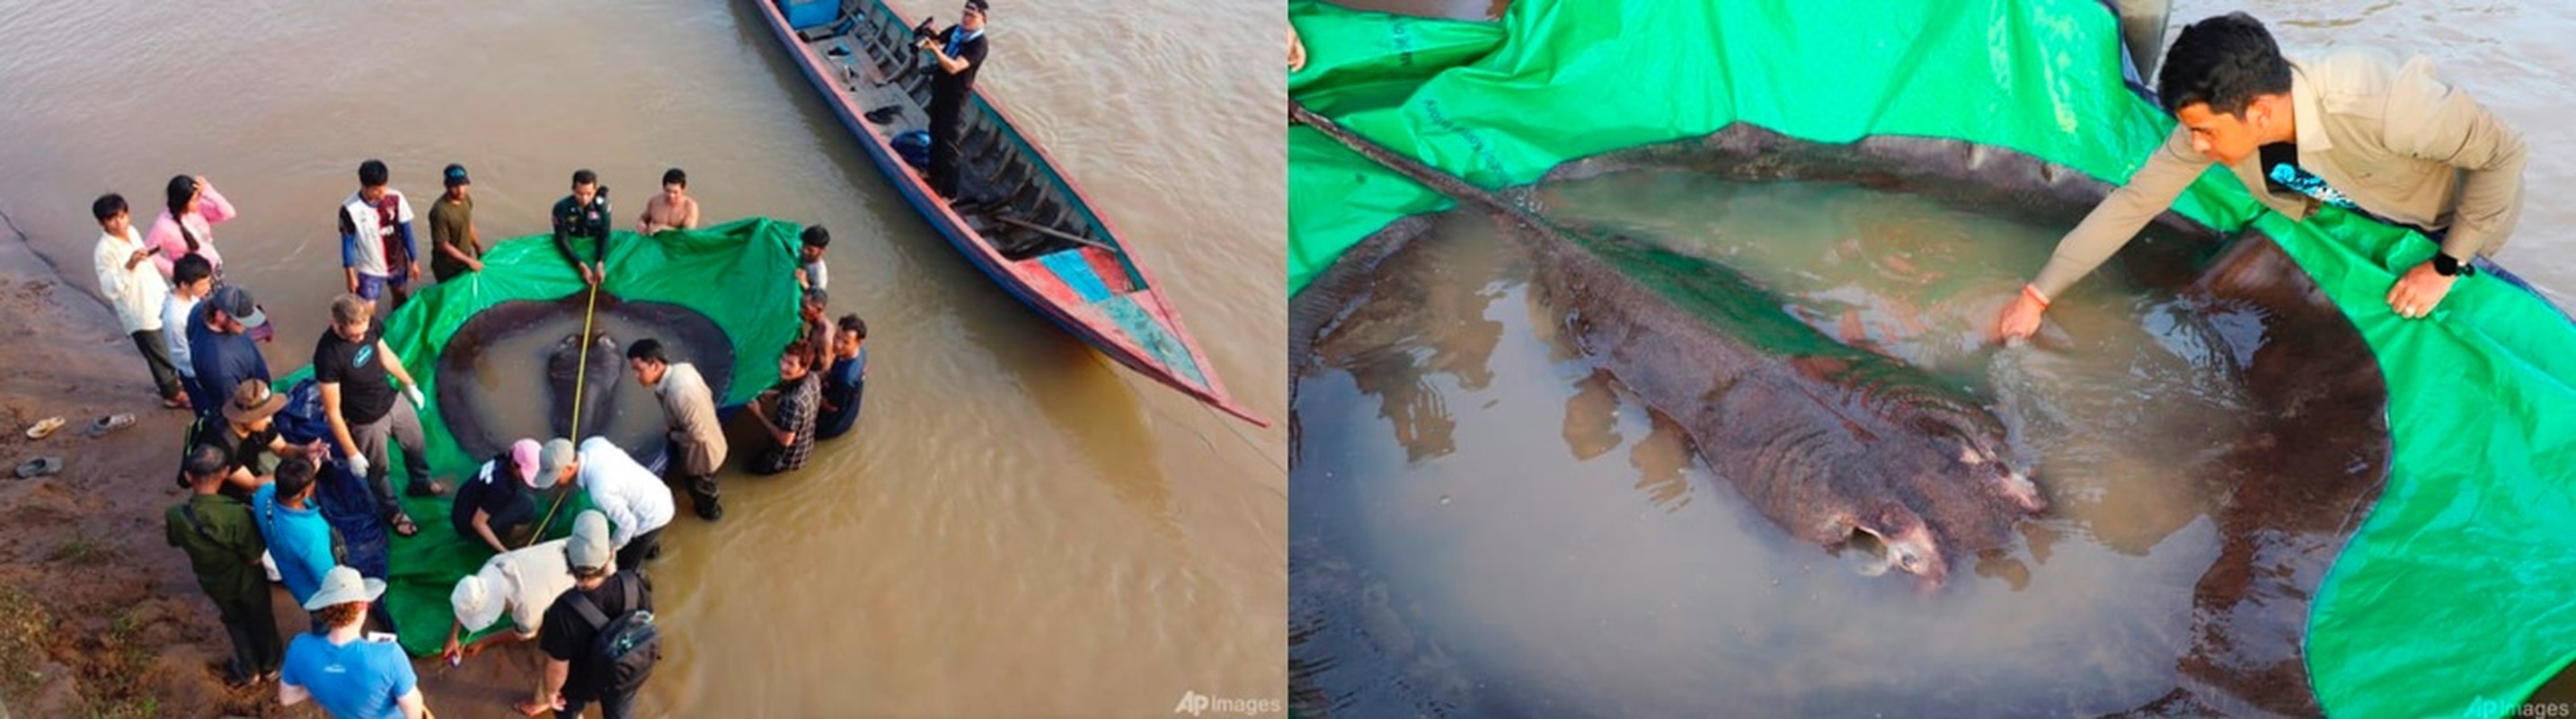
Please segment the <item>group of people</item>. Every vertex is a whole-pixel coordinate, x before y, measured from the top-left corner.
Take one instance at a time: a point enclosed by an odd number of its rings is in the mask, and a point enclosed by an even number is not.
[[[450,522],[459,539],[496,552],[480,571],[459,581],[450,599],[456,618],[444,656],[454,662],[501,641],[536,639],[548,660],[543,693],[518,708],[570,717],[595,700],[613,717],[627,715],[638,684],[603,668],[595,639],[651,609],[651,590],[639,571],[677,510],[669,485],[625,450],[601,437],[517,440],[453,490],[431,476],[419,411],[427,400],[377,322],[380,309],[408,299],[423,270],[412,235],[413,210],[381,161],[367,160],[338,215],[346,293],[335,299],[311,358],[325,430],[294,444],[277,425],[287,404],[256,344],[269,338],[267,314],[245,288],[224,281],[211,230],[237,213],[203,177],[174,177],[165,209],[147,232],[137,232],[123,197],[105,194],[92,207],[102,230],[96,252],[100,289],[143,355],[165,406],[195,411],[178,476],[190,495],[165,513],[167,542],[184,550],[234,644],[228,681],[240,687],[275,680],[285,704],[312,699],[336,717],[421,716],[423,707],[410,662],[388,634],[367,633],[368,622],[392,630],[381,601],[384,583],[347,564],[345,541],[324,516],[315,491],[322,482],[363,480],[375,515],[399,537],[421,531],[393,494],[387,446],[401,447],[411,497],[454,496]],[[854,313],[826,321],[826,229],[814,225],[800,237],[798,338],[781,350],[779,383],[749,406],[771,444],[750,455],[747,469],[771,475],[802,468],[817,439],[845,434],[854,423],[865,373],[865,323]],[[625,357],[638,382],[654,391],[667,416],[669,465],[702,518],[720,519],[716,473],[729,453],[715,398],[694,364],[668,357],[660,341],[645,337],[629,344]],[[595,173],[582,169],[553,213],[554,243],[587,284],[607,279],[609,204]],[[442,173],[446,190],[432,206],[430,264],[441,283],[485,269],[466,168],[449,164]],[[635,226],[640,234],[698,227],[700,211],[681,170],[671,169]],[[572,518],[571,537],[535,544],[567,484],[580,488],[595,506]],[[284,642],[271,612],[270,573],[310,615],[310,630]],[[512,624],[487,638],[460,645],[462,636],[496,627],[506,611]]]

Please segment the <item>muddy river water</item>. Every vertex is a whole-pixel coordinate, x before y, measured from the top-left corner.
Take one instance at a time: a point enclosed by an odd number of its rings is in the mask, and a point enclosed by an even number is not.
[[[1767,707],[1799,715],[1977,713],[2008,709],[2104,712],[2138,707],[2172,690],[2192,639],[2192,588],[2220,552],[2211,479],[2245,422],[2235,343],[2186,296],[2138,288],[2055,307],[2072,347],[1986,350],[1976,336],[2012,285],[2011,249],[2047,242],[2056,229],[1982,216],[1919,198],[1827,183],[1736,184],[1675,172],[1639,171],[1559,184],[1540,194],[1551,215],[1597,222],[1738,268],[1788,299],[1787,310],[1848,341],[1911,361],[1988,398],[2015,429],[2017,450],[2056,506],[2011,553],[1959,559],[1947,588],[1926,598],[1895,577],[1871,575],[1860,551],[1835,555],[1790,538],[1690,455],[1689,442],[1558,337],[1559,309],[1533,302],[1526,268],[1484,218],[1452,216],[1382,268],[1379,280],[1420,287],[1397,303],[1421,311],[1382,320],[1366,308],[1315,346],[1320,369],[1303,380],[1298,406],[1305,434],[1292,513],[1292,658],[1331,665],[1311,672],[1317,689],[1359,708],[1453,701],[1502,715],[1726,713],[1729,707]],[[1397,681],[1341,681],[1386,671]]]

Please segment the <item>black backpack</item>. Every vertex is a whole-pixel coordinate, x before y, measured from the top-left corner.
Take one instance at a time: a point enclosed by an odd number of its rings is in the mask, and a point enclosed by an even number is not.
[[[660,658],[658,631],[651,611],[636,609],[641,603],[638,580],[627,574],[621,584],[626,613],[610,618],[583,593],[575,592],[570,596],[571,606],[596,633],[589,655],[590,683],[605,694],[620,694],[634,691],[647,679]]]

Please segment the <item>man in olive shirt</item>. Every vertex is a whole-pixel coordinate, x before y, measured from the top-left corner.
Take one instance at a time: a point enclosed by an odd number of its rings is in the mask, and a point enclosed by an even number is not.
[[[278,672],[285,652],[271,606],[271,596],[260,560],[267,548],[245,502],[219,494],[230,460],[222,446],[201,444],[190,451],[184,469],[193,494],[165,512],[165,541],[187,553],[200,587],[214,603],[233,645],[233,657],[227,681],[239,687]]]
[[[553,236],[559,251],[576,269],[586,284],[599,285],[605,278],[604,264],[608,245],[611,211],[606,188],[598,183],[595,173],[586,168],[575,172],[572,178],[572,194],[555,204],[552,212]],[[587,261],[576,250],[576,239],[589,238],[593,248]]]
[[[442,283],[467,272],[479,272],[484,268],[480,258],[484,248],[472,223],[473,200],[470,196],[470,180],[465,168],[458,164],[450,164],[443,171],[446,193],[434,203],[429,213],[429,222],[434,245],[432,268],[437,280]]]
[[[2515,227],[2521,206],[2526,147],[2520,135],[2463,92],[2436,79],[2429,61],[2419,57],[2400,64],[2373,54],[2345,50],[2298,60],[2285,58],[2260,22],[2242,12],[2206,19],[2185,28],[2168,51],[2156,94],[2181,124],[2125,185],[2111,194],[2062,240],[2050,261],[2002,313],[1995,334],[2008,339],[2033,334],[2048,303],[2124,245],[2212,163],[2224,163],[2269,209],[2302,221],[2325,203],[2391,224],[2414,228],[2440,244],[2440,251],[2398,278],[2385,299],[2396,315],[2423,318],[2440,302],[2460,276],[2485,271],[2521,285],[2481,258],[2498,251]]]

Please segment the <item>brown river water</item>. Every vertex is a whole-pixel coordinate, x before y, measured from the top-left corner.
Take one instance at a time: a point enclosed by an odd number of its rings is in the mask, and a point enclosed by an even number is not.
[[[759,214],[831,227],[832,313],[861,312],[871,325],[872,385],[855,436],[822,444],[803,473],[776,480],[725,475],[727,518],[712,526],[682,512],[654,569],[668,652],[642,704],[649,715],[1129,715],[1166,713],[1183,694],[1277,700],[1284,690],[1284,432],[1233,423],[1102,359],[994,287],[906,207],[786,59],[748,2],[431,3],[335,8],[279,3],[183,4],[129,1],[6,4],[0,19],[0,205],[73,287],[91,287],[89,199],[122,191],[147,221],[170,175],[205,174],[242,212],[214,230],[232,280],[256,291],[280,324],[268,358],[281,374],[301,366],[341,280],[330,212],[352,189],[358,162],[381,157],[424,215],[446,162],[469,166],[487,241],[538,233],[573,168],[598,170],[628,223],[666,166],[685,167],[709,221]],[[1143,0],[1108,11],[1082,4],[999,4],[992,17],[993,52],[980,80],[1123,230],[1238,397],[1259,413],[1283,417],[1283,152],[1278,139],[1280,17],[1274,5]],[[896,3],[906,16],[956,15],[946,1]]]
[[[1551,215],[1602,222],[1735,267],[1778,293],[1813,326],[1925,366],[1945,380],[1983,388],[2018,434],[2017,448],[2057,506],[2025,529],[2025,545],[2004,556],[1958,559],[1948,588],[1924,598],[1898,577],[1869,575],[1858,551],[1835,556],[1790,538],[1699,462],[1675,427],[1656,419],[1560,337],[1556,309],[1532,300],[1527,269],[1485,219],[1452,217],[1380,271],[1420,289],[1419,317],[1359,322],[1316,343],[1321,370],[1305,379],[1297,409],[1306,432],[1292,517],[1295,589],[1292,658],[1324,664],[1315,687],[1364,716],[1425,696],[1492,715],[1718,715],[1733,707],[1784,715],[1962,715],[2003,710],[2101,712],[2139,707],[2176,687],[2176,660],[2191,645],[2192,587],[2220,550],[2209,478],[2243,412],[2229,341],[2182,296],[2140,290],[2055,307],[2081,350],[1978,352],[1977,327],[2009,289],[2010,250],[2044,244],[2052,228],[1974,215],[1921,199],[1829,183],[1735,184],[1673,172],[1641,171],[1565,183],[1542,194]],[[1374,682],[1375,655],[1401,680]]]

